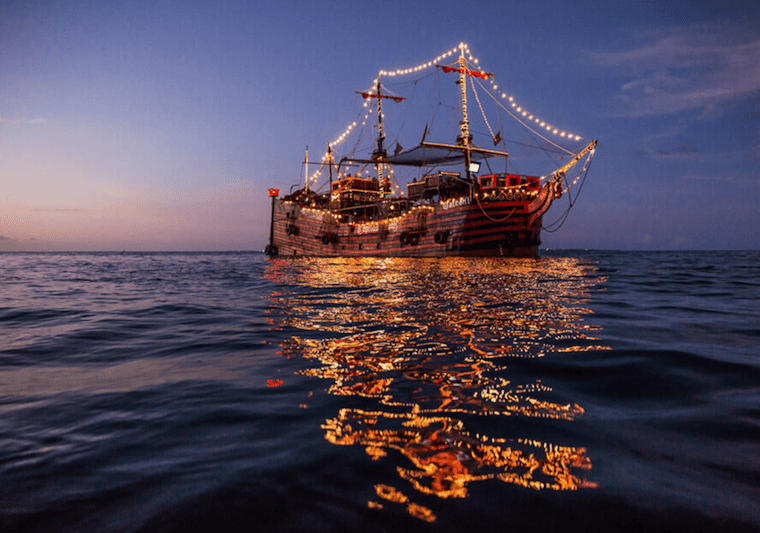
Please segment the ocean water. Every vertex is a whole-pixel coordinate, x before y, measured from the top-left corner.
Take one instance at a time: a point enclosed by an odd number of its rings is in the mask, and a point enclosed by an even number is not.
[[[267,531],[632,531],[760,531],[760,252],[587,252],[545,252],[540,259],[270,259],[256,253],[0,254],[0,531],[108,532]]]

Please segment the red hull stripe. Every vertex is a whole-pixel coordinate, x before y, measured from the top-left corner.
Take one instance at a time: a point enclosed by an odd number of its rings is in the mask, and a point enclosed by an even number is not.
[[[328,212],[307,209],[278,200],[275,204],[273,239],[280,256],[399,256],[432,257],[476,255],[533,256],[537,254],[541,224],[540,215],[529,228],[529,220],[533,213],[525,213],[529,202],[498,202],[485,204],[482,209],[477,204],[444,209],[439,206],[436,210],[420,208],[400,218],[353,224],[332,222]]]

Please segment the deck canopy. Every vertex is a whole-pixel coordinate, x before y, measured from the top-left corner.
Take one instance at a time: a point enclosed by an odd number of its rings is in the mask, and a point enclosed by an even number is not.
[[[394,155],[387,155],[382,159],[387,163],[393,165],[418,166],[418,167],[460,164],[465,161],[465,148],[461,146],[424,142],[413,148]],[[507,157],[508,153],[482,149],[470,145],[468,149],[470,153],[470,160],[474,161],[481,160],[489,155]],[[374,163],[378,160],[344,159],[348,161],[367,163]]]

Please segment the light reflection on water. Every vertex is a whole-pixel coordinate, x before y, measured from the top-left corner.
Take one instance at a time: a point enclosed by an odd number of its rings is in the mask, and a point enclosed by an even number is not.
[[[496,480],[537,490],[566,490],[589,489],[597,486],[589,477],[592,463],[585,449],[510,435],[503,417],[540,418],[570,423],[585,413],[581,404],[559,402],[539,376],[515,378],[508,367],[520,359],[561,356],[562,352],[606,349],[596,340],[584,299],[590,289],[601,281],[592,263],[575,258],[546,258],[538,259],[332,259],[270,260],[268,277],[280,286],[271,297],[270,322],[278,328],[293,328],[296,333],[283,346],[283,355],[313,361],[303,374],[325,380],[331,395],[361,397],[371,402],[368,409],[345,406],[322,423],[326,440],[338,446],[363,446],[370,461],[390,461],[404,489],[383,484],[374,485],[379,501],[367,502],[374,509],[390,503],[405,505],[409,513],[428,522],[437,519],[432,510],[413,502],[410,490],[443,498],[468,498],[468,484],[485,480]]]

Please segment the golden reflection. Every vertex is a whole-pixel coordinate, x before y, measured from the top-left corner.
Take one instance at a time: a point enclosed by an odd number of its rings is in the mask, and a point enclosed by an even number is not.
[[[428,522],[432,522],[436,520],[435,514],[428,508],[410,501],[408,497],[396,489],[387,485],[377,484],[375,488],[378,496],[386,500],[394,503],[407,504],[407,512],[414,517]],[[369,501],[367,505],[371,508],[382,509],[383,505],[376,502]]]
[[[408,413],[371,412],[355,409],[342,409],[337,417],[327,420],[323,427],[328,441],[337,445],[364,445],[367,453],[375,460],[386,455],[385,448],[398,451],[417,468],[412,469],[396,466],[399,475],[420,492],[443,498],[463,498],[467,496],[467,484],[473,481],[495,479],[535,489],[572,490],[596,485],[578,476],[573,470],[588,470],[592,466],[585,454],[585,449],[548,445],[537,441],[497,439],[472,434],[465,430],[463,422],[454,418],[425,416],[414,410]],[[384,429],[390,419],[402,419],[401,427]]]
[[[536,490],[574,490],[597,486],[581,476],[592,467],[585,449],[535,441],[508,425],[505,417],[542,418],[565,424],[584,414],[581,405],[558,401],[551,388],[526,364],[528,359],[605,349],[593,335],[598,328],[584,322],[591,311],[584,305],[589,291],[601,281],[593,265],[573,258],[515,259],[305,259],[294,261],[273,260],[268,277],[279,285],[271,297],[273,326],[299,331],[283,344],[283,355],[303,357],[313,363],[301,373],[328,381],[327,390],[331,395],[362,397],[375,405],[370,409],[344,408],[323,423],[326,439],[335,445],[362,446],[371,461],[391,461],[400,479],[417,492],[442,498],[465,498],[470,483],[488,480],[504,482]],[[411,515],[430,522],[435,515],[392,486],[376,485],[377,496],[384,500],[405,505]],[[383,503],[369,502],[370,507],[382,509]]]

